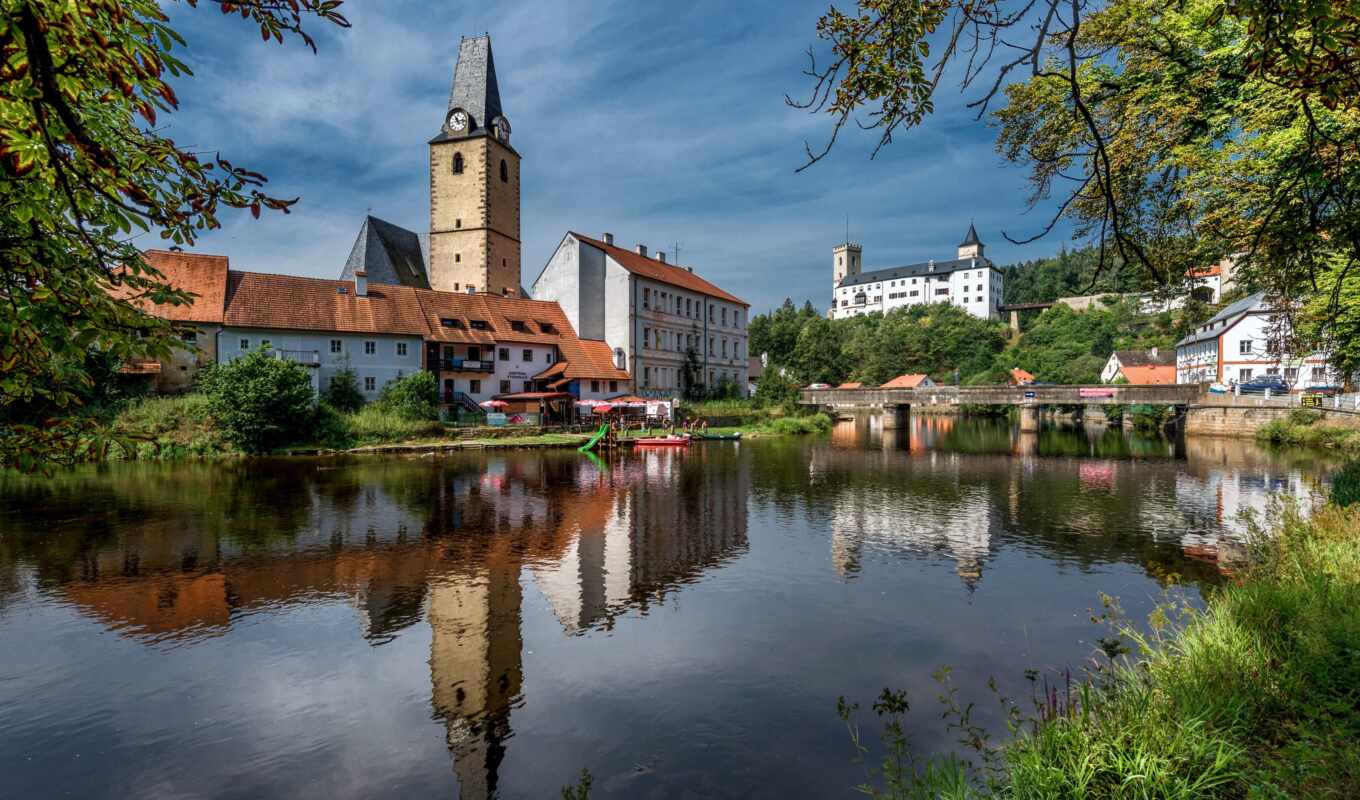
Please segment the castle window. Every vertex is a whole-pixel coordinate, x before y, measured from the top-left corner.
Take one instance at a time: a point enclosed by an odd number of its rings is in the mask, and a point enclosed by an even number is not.
[[[508,182],[508,170],[507,163],[503,158],[500,162],[500,179],[504,182]]]
[[[457,218],[455,221],[455,227],[457,228],[461,228],[461,218]]]
[[[455,174],[462,174],[464,171],[464,160],[461,153],[455,153],[453,158],[452,167],[452,172]]]
[[[461,254],[457,253],[455,255],[455,262],[460,264],[461,260]]]

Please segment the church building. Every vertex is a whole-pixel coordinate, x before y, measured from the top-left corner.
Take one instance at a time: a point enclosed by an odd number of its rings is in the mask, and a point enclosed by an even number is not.
[[[456,292],[521,296],[520,156],[510,143],[511,126],[503,110],[489,36],[462,38],[448,105],[435,136],[429,141],[430,189],[430,215],[428,233],[420,234],[372,216],[366,216],[340,277],[351,281],[358,272],[365,273],[369,282]]]

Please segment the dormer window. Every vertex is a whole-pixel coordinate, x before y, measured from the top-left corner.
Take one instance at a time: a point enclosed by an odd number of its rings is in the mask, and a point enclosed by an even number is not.
[[[513,331],[521,333],[530,333],[529,329],[527,325],[524,321],[516,320],[511,320],[510,324]]]
[[[470,321],[470,325],[473,330],[486,331],[491,329],[486,321],[474,319]]]
[[[542,333],[552,335],[557,333],[557,330],[552,323],[539,321],[538,324]]]
[[[453,174],[463,174],[464,170],[464,159],[461,153],[455,153],[452,162],[452,170]]]
[[[443,327],[458,329],[463,329],[464,327],[462,320],[454,318],[441,318],[440,322]]]

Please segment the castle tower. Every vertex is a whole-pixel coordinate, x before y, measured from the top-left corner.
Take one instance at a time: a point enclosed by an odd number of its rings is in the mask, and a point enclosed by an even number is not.
[[[983,258],[984,245],[980,242],[974,226],[971,222],[965,239],[958,245],[958,260]]]
[[[430,141],[430,214],[429,285],[436,290],[518,294],[520,290],[520,156],[510,145],[510,125],[502,110],[489,36],[462,38],[448,106],[439,134]]]
[[[839,287],[842,281],[848,276],[860,274],[861,270],[862,247],[856,243],[847,242],[837,246],[833,250],[833,288]]]

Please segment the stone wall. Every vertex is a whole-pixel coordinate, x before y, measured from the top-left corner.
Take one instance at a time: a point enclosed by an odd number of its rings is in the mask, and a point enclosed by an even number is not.
[[[1224,404],[1220,405],[1197,405],[1188,407],[1186,415],[1185,434],[1192,435],[1227,436],[1248,438],[1253,437],[1265,425],[1275,420],[1287,418],[1291,408],[1283,406],[1256,406]],[[1322,409],[1322,420],[1317,424],[1360,429],[1360,414],[1355,413]]]

